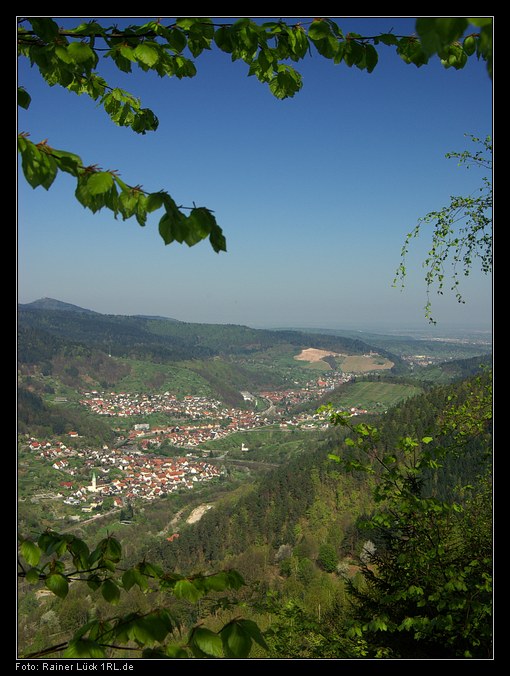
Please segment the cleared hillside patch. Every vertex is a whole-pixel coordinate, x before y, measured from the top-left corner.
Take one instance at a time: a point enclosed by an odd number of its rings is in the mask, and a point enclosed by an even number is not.
[[[389,369],[394,366],[394,362],[376,353],[357,355],[348,355],[326,350],[314,348],[307,348],[302,350],[299,354],[295,356],[295,360],[300,361],[308,362],[311,368],[321,367],[325,369],[330,369],[331,365],[327,359],[332,357],[336,363],[338,368],[345,372],[352,373],[365,373],[373,371]]]
[[[422,392],[421,388],[413,385],[381,382],[363,381],[351,383],[346,387],[343,387],[338,393],[334,400],[335,405],[345,408],[352,408],[364,409],[370,412],[382,412],[392,407],[401,401],[416,395]]]

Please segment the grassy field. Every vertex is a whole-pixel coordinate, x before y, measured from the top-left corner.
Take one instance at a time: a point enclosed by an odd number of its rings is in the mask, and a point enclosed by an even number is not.
[[[367,410],[370,412],[380,412],[385,411],[399,402],[422,392],[421,387],[410,385],[380,382],[361,381],[350,384],[346,387],[340,390],[334,400],[334,404],[346,408],[354,407]]]
[[[131,368],[131,373],[120,381],[115,387],[115,391],[140,392],[158,392],[162,393],[168,391],[179,397],[191,394],[198,396],[214,396],[213,390],[205,379],[191,369],[180,366],[153,363],[148,361],[126,360]]]
[[[394,364],[389,360],[379,355],[374,356],[356,355],[348,355],[341,360],[340,364],[342,371],[349,373],[364,373],[379,370],[390,369]]]
[[[300,453],[307,448],[314,433],[313,431],[292,430],[284,430],[277,428],[251,430],[232,434],[222,439],[207,442],[200,448],[221,451],[228,451],[228,457],[256,461],[262,461],[274,463],[281,463]],[[246,451],[241,450],[242,445],[250,450]]]

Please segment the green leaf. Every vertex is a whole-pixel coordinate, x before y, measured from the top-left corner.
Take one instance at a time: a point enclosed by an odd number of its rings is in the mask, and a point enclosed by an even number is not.
[[[147,44],[142,43],[135,48],[133,55],[136,59],[144,64],[149,67],[153,66],[157,63],[159,59],[159,55],[158,50],[154,47]]]
[[[231,53],[234,48],[234,43],[232,37],[232,32],[230,27],[224,26],[220,26],[215,32],[214,36],[214,40],[219,49],[227,53]]]
[[[182,242],[185,235],[185,227],[183,230],[183,225],[185,217],[179,210],[171,198],[165,198],[164,201],[165,209],[165,213],[161,218],[159,222],[159,232],[165,243],[167,245],[175,241]]]
[[[375,68],[378,62],[378,55],[377,51],[373,45],[365,45],[365,65],[367,72],[371,73]]]
[[[48,556],[56,552],[58,555],[62,555],[67,549],[67,542],[60,534],[50,531],[46,531],[39,536],[38,543],[39,546]]]
[[[188,653],[185,649],[179,646],[170,645],[166,647],[165,653],[165,657],[174,658],[189,658],[190,655]]]
[[[217,634],[207,628],[199,627],[193,631],[192,640],[191,639],[192,644],[198,647],[200,651],[201,651],[207,655],[215,657],[223,657],[223,647],[222,638]]]
[[[48,190],[51,186],[56,176],[58,169],[56,161],[49,155],[45,146],[37,146],[24,137],[19,137],[18,142],[18,149],[21,154],[22,164],[22,169],[25,177],[30,186],[34,188],[41,186]]]
[[[440,54],[443,48],[459,39],[463,34],[468,24],[467,18],[462,17],[419,17],[416,21],[416,29],[421,41],[422,47],[425,53],[430,56],[436,53]]]
[[[171,47],[176,53],[181,53],[185,48],[187,44],[187,40],[185,35],[181,30],[177,28],[173,28],[169,33],[168,38],[168,43]]]
[[[122,580],[122,584],[125,590],[128,591],[133,587],[137,580],[135,573],[132,569],[127,569],[123,574],[121,580]]]
[[[268,647],[259,627],[253,620],[242,619],[237,621],[238,626],[249,636],[259,644],[263,648],[267,649]]]
[[[151,613],[144,618],[145,627],[150,634],[153,640],[161,643],[165,640],[168,634],[172,631],[173,627],[169,613],[165,610],[158,610]]]
[[[77,569],[84,569],[88,567],[88,561],[90,553],[88,546],[85,542],[78,538],[73,538],[73,540],[68,544],[68,548],[73,558],[73,562]]]
[[[174,593],[177,598],[182,598],[192,602],[197,602],[203,595],[203,591],[199,590],[191,581],[184,579],[178,581],[175,585],[174,589]]]
[[[40,572],[38,568],[30,568],[26,573],[26,577],[25,579],[31,584],[37,583],[40,579]]]
[[[224,236],[220,227],[216,226],[212,231],[209,238],[210,243],[213,249],[217,253],[227,250],[226,240]]]
[[[118,586],[111,579],[107,578],[103,583],[101,587],[101,591],[102,595],[105,600],[113,605],[118,605],[120,598],[120,590]]]
[[[128,189],[127,191],[122,191],[119,196],[119,208],[122,215],[124,219],[130,218],[135,212],[137,207],[138,201],[139,192]]]
[[[102,582],[101,578],[97,575],[92,575],[87,579],[87,583],[88,587],[94,591],[95,591],[101,587]]]
[[[388,33],[386,34],[382,34],[378,36],[378,40],[384,44],[388,46],[393,46],[398,44],[398,40],[395,35],[391,34],[392,33]]]
[[[97,172],[92,174],[89,178],[87,182],[87,187],[91,195],[97,195],[105,193],[109,191],[113,187],[114,181],[112,174],[105,172]]]
[[[35,566],[39,563],[42,552],[41,551],[37,544],[30,540],[24,540],[21,544],[20,548],[21,554],[25,559],[30,566]]]
[[[111,536],[102,541],[106,543],[105,552],[105,557],[111,561],[116,563],[121,560],[122,552],[122,548],[120,542],[115,538]]]
[[[492,25],[493,21],[492,17],[478,17],[474,18],[468,18],[469,23],[470,23],[475,26],[479,27],[490,26]]]
[[[69,585],[67,578],[59,573],[54,573],[49,575],[46,579],[46,585],[54,594],[60,598],[64,598],[68,595]]]
[[[68,647],[63,654],[64,658],[103,658],[106,656],[103,648],[95,641],[85,638],[81,638],[69,641]]]
[[[224,647],[225,655],[232,658],[247,658],[250,652],[252,644],[252,639],[245,629],[238,621],[234,620],[225,626],[220,633]]]
[[[18,95],[17,101],[19,106],[25,109],[29,108],[31,102],[31,98],[25,88],[20,86],[17,91],[18,92],[17,97]]]
[[[52,148],[51,153],[58,165],[59,169],[74,176],[78,176],[83,164],[81,159],[78,155],[65,151],[59,150]]]
[[[160,208],[164,203],[164,194],[161,192],[154,192],[156,193],[151,193],[147,196],[146,209],[150,213]]]
[[[302,84],[302,80],[301,75],[290,66],[280,64],[277,69],[277,73],[272,77],[269,83],[270,89],[274,96],[280,99],[284,99],[289,97],[293,97],[301,88]]]
[[[96,62],[96,56],[93,50],[87,44],[80,42],[73,42],[67,46],[67,51],[74,61],[80,64],[84,64],[87,62]]]
[[[51,19],[46,17],[47,18],[29,18],[28,20],[32,26],[32,30],[44,41],[52,41],[58,36],[59,32],[58,24]]]
[[[331,35],[331,29],[328,23],[323,20],[318,21],[313,21],[308,30],[308,36],[314,41],[322,39],[327,36]]]
[[[123,44],[118,47],[118,50],[120,54],[123,58],[132,62],[136,62],[136,58],[134,53],[134,49],[128,45]]]

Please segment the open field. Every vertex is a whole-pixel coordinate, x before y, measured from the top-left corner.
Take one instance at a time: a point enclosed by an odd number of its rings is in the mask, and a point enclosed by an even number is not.
[[[342,389],[337,399],[335,396],[335,404],[347,408],[354,407],[367,410],[370,412],[382,412],[395,405],[399,402],[410,397],[417,395],[422,391],[421,388],[413,385],[379,382],[362,381],[353,383]]]
[[[343,372],[360,373],[364,373],[376,370],[381,370],[393,368],[394,363],[378,354],[362,355],[347,355],[325,350],[313,348],[308,348],[303,350],[294,358],[299,361],[305,361],[309,363],[312,368],[319,364],[327,364],[325,358],[332,357]]]

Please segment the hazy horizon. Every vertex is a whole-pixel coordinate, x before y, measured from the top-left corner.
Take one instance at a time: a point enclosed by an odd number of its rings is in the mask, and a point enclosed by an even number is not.
[[[215,254],[207,241],[192,247],[176,244],[165,246],[158,232],[159,212],[150,215],[143,229],[132,219],[123,222],[104,210],[92,215],[75,200],[73,178],[60,174],[49,190],[30,188],[20,171],[18,190],[18,292],[22,303],[49,296],[103,313],[160,315],[188,322],[241,324],[255,327],[304,326],[325,328],[412,327],[436,332],[453,327],[492,327],[492,279],[476,269],[460,279],[465,305],[458,305],[446,276],[443,296],[430,295],[436,328],[424,317],[427,296],[422,263],[432,246],[427,228],[411,244],[407,261],[408,276],[404,290],[392,287],[404,240],[421,217],[448,204],[452,195],[472,195],[480,186],[480,172],[473,168],[467,171],[444,154],[477,149],[466,134],[485,138],[492,130],[492,84],[483,61],[471,59],[463,70],[444,69],[436,57],[420,69],[404,63],[392,49],[379,45],[379,63],[371,74],[329,62],[315,54],[294,65],[303,77],[303,88],[293,99],[277,100],[257,79],[247,76],[247,66],[214,48],[196,58],[197,74],[193,79],[162,78],[136,69],[130,74],[120,72],[103,59],[107,82],[133,93],[160,118],[158,130],[142,136],[112,123],[96,102],[58,87],[49,87],[23,57],[19,62],[18,81],[33,97],[28,110],[18,109],[18,126],[35,143],[45,138],[52,147],[77,153],[85,163],[117,171],[128,185],[142,184],[146,191],[167,190],[177,203],[211,208],[227,239],[227,253]],[[349,17],[336,19],[343,30],[371,36],[392,30],[401,35],[415,32],[413,17]],[[73,26],[75,19],[58,18],[64,26]],[[131,19],[115,17],[119,27]]]
[[[276,324],[269,322],[240,322],[204,321],[199,318],[193,319],[183,319],[173,314],[163,314],[156,312],[147,312],[142,309],[137,309],[130,312],[120,312],[110,309],[106,311],[100,310],[92,305],[83,305],[71,300],[46,296],[27,300],[18,299],[18,304],[26,305],[43,300],[51,300],[68,304],[105,315],[118,316],[139,316],[158,317],[188,323],[230,325],[242,325],[257,329],[296,330],[324,330],[328,331],[373,332],[388,335],[401,335],[408,332],[438,337],[458,334],[459,338],[463,334],[488,334],[492,336],[493,328],[492,324],[487,325],[440,323],[433,325],[427,321],[423,321],[412,324],[397,325],[380,322],[352,322],[347,319],[342,323],[333,323],[326,320],[322,323],[309,324],[305,321],[292,324]]]

